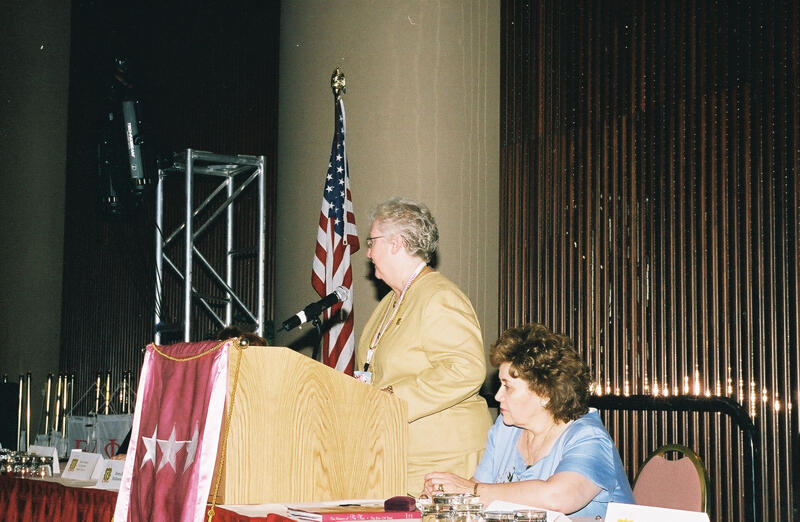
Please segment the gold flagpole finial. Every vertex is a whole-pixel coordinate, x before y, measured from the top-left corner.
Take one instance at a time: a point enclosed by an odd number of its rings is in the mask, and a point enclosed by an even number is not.
[[[346,93],[346,81],[344,72],[338,67],[334,71],[331,78],[331,87],[335,98],[338,99],[342,96],[341,95]]]

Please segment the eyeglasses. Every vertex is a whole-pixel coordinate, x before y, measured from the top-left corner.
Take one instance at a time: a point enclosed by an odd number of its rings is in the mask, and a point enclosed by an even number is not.
[[[375,240],[385,237],[386,236],[373,236],[375,237],[370,237],[366,238],[366,244],[368,249],[370,249],[373,247]]]

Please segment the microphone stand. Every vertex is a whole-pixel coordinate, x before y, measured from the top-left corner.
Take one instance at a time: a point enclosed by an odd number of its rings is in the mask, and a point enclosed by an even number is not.
[[[317,336],[318,340],[314,347],[312,355],[312,360],[319,361],[321,347],[321,343],[323,342],[321,327],[321,322],[318,314],[312,321],[312,323],[315,328],[317,332]]]

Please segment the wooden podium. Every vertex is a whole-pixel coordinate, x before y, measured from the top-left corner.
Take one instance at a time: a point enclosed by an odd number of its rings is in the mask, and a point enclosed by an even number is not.
[[[405,402],[287,348],[250,346],[243,350],[227,442],[219,447],[215,472],[222,472],[216,502],[222,504],[249,504],[299,502],[368,498],[385,498],[406,493],[407,409]],[[232,349],[229,356],[229,379],[225,414],[229,413],[238,353]],[[215,493],[212,481],[211,497]]]

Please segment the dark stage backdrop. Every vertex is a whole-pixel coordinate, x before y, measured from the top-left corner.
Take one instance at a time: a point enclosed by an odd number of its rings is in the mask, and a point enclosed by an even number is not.
[[[124,197],[124,183],[119,180],[124,206],[120,215],[112,216],[98,204],[109,180],[98,177],[98,146],[109,134],[106,115],[111,99],[123,92],[140,100],[143,148],[152,162],[189,148],[225,154],[265,155],[267,176],[266,319],[273,319],[274,230],[276,173],[279,2],[232,1],[224,2],[142,1],[105,2],[84,0],[73,3],[68,154],[65,232],[61,372],[75,373],[75,400],[89,390],[98,372],[112,371],[112,388],[129,369],[136,379],[143,359],[142,348],[154,339],[155,225],[153,186],[149,186],[138,202]],[[236,203],[237,221],[241,231],[252,230],[258,217],[254,190]],[[168,217],[183,213],[183,191],[170,189],[163,208]],[[254,261],[240,275],[251,279],[248,299],[257,291]],[[94,408],[94,391],[75,409],[81,415]],[[193,331],[211,334],[217,327],[202,319]],[[222,237],[213,228],[202,240],[207,242]],[[114,58],[124,58],[126,71],[116,70]],[[198,194],[208,189],[200,184]],[[125,157],[117,157],[124,167]]]
[[[745,407],[761,435],[762,520],[791,520],[798,493],[798,436],[798,239],[800,212],[800,108],[798,3],[794,2],[672,2],[542,1],[504,0],[502,12],[500,328],[535,320],[571,336],[593,370],[599,394],[714,395],[729,397]],[[742,452],[738,434],[725,419],[713,414],[652,415],[642,418],[606,416],[631,477],[653,447],[669,442],[691,445],[704,459],[710,475],[712,520],[742,520]]]

